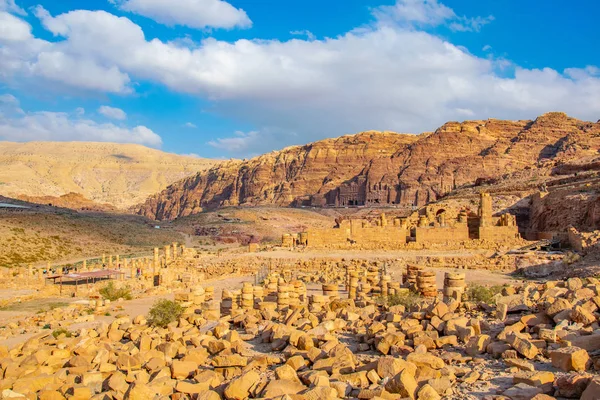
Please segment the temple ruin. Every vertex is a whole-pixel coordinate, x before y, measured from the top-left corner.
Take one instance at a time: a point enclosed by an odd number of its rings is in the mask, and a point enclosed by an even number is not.
[[[282,246],[290,248],[297,246],[332,248],[339,247],[357,246],[361,248],[398,248],[413,243],[424,246],[454,242],[464,242],[475,240],[502,242],[514,240],[520,237],[516,221],[516,217],[510,214],[503,214],[497,217],[493,217],[492,198],[488,193],[480,193],[480,203],[477,214],[469,214],[467,210],[461,210],[454,216],[442,208],[425,207],[406,218],[394,217],[390,224],[385,214],[381,214],[374,222],[366,219],[354,219],[341,221],[336,227],[321,229],[310,229],[305,232],[294,234],[284,234],[282,238]],[[359,201],[364,193],[360,191],[360,186],[351,186],[356,192],[347,192],[353,195],[358,195]],[[355,202],[355,197],[342,197],[342,202]]]

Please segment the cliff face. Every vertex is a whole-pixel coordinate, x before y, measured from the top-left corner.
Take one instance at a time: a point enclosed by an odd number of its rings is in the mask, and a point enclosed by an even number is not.
[[[557,164],[580,157],[595,155],[600,147],[600,124],[581,121],[560,113],[549,113],[541,116],[534,121],[502,121],[498,120],[449,122],[431,134],[413,135],[384,132],[366,132],[289,148],[245,161],[230,161],[176,183],[146,201],[138,213],[156,219],[170,219],[228,205],[339,205],[422,205],[437,199],[458,187],[474,183],[479,179],[491,179],[513,172],[549,163]]]

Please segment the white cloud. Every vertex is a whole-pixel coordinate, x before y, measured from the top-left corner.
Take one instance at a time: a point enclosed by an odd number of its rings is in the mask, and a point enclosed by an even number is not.
[[[221,28],[248,28],[252,26],[252,23],[244,10],[236,8],[227,2],[220,0],[179,0],[175,1],[167,0],[115,0],[114,3],[118,5],[120,9],[142,15],[155,20],[163,24],[171,26],[176,25],[181,25],[200,29],[208,27]]]
[[[79,107],[75,109],[75,114],[79,116],[81,116],[85,114],[85,109],[81,107]]]
[[[492,50],[492,46],[490,45],[484,45],[482,49],[482,51],[490,51]]]
[[[260,141],[262,136],[260,132],[256,131],[251,131],[246,133],[239,131],[235,132],[236,137],[230,138],[219,138],[213,141],[210,141],[208,144],[216,148],[228,151],[234,153],[241,153],[246,152]]]
[[[199,96],[212,102],[212,108],[221,115],[252,125],[255,132],[213,140],[212,146],[240,155],[264,152],[275,148],[371,129],[417,132],[428,131],[447,121],[466,117],[483,119],[491,117],[513,119],[533,118],[547,111],[560,110],[582,119],[597,120],[600,107],[600,80],[597,67],[569,68],[562,72],[547,68],[526,69],[502,59],[480,58],[434,34],[418,29],[412,22],[436,24],[460,20],[441,3],[429,2],[423,13],[418,2],[400,1],[399,6],[416,5],[413,11],[401,7],[395,12],[412,25],[381,22],[331,38],[320,40],[242,40],[227,42],[210,38],[194,45],[182,41],[164,42],[158,39],[147,40],[142,29],[130,20],[101,11],[78,10],[52,17],[41,8],[36,12],[45,27],[57,36],[56,42],[43,41],[24,34],[16,46],[0,40],[0,79],[23,74],[89,90],[124,93],[131,89],[130,79],[141,79],[162,84],[174,91]],[[39,61],[55,53],[65,54],[76,66],[92,65],[90,74],[69,76],[72,68],[60,63],[52,64],[54,69]],[[380,17],[385,8],[373,11]]]
[[[66,113],[42,111],[36,112],[24,112],[18,107],[19,101],[11,95],[1,95],[0,100],[0,135],[0,140],[19,141],[94,141],[128,143],[137,143],[157,147],[162,144],[161,137],[145,126],[138,126],[131,128],[119,127],[109,123],[102,124],[89,119],[73,118]]]
[[[463,32],[479,32],[483,26],[490,23],[494,20],[494,16],[482,17],[473,17],[459,16],[450,8],[436,0],[397,0],[394,5],[377,7],[373,10],[373,14],[380,24],[399,24],[402,26],[415,26],[419,27],[436,26],[447,24],[451,30]]]
[[[98,59],[93,48],[101,47],[102,38],[93,38],[99,41],[95,43],[87,43],[90,47],[87,52],[78,51],[72,43],[60,42],[50,42],[32,37],[31,26],[23,20],[10,14],[0,11],[0,78],[10,84],[14,83],[16,77],[50,82],[79,90],[87,90],[117,93],[127,93],[131,91],[128,85],[130,81],[129,76],[118,69],[115,65]],[[35,14],[41,17],[44,25],[56,35],[61,32],[68,34],[68,27],[66,23],[51,18],[43,8],[38,7]]]
[[[0,104],[11,106],[18,106],[19,104],[19,100],[14,96],[10,94],[3,94],[1,95],[0,96]]]
[[[184,124],[184,127],[188,128],[192,128],[194,129],[198,127],[193,123],[189,122],[188,122]]]
[[[450,8],[434,0],[397,0],[396,4],[389,6],[381,6],[374,9],[373,14],[377,19],[383,22],[398,22],[428,26],[435,26],[440,25],[451,19],[456,18],[455,12]]]
[[[0,10],[0,41],[5,42],[17,42],[26,40],[32,38],[30,25],[21,19],[6,12]]]
[[[200,155],[199,155],[195,153],[190,153],[186,154],[179,154],[182,156],[196,158],[201,158]]]
[[[16,6],[15,0],[0,0],[0,11],[4,11],[17,14],[20,15],[27,15],[27,13],[22,8],[17,5]]]
[[[457,18],[457,20],[449,25],[449,28],[454,31],[465,32],[479,32],[483,26],[488,24],[492,22],[495,18],[491,15],[487,17],[480,17],[480,16],[472,18],[462,17]]]
[[[124,120],[127,118],[127,114],[121,109],[103,105],[103,106],[99,107],[98,112],[108,118],[119,120]]]
[[[307,38],[309,40],[314,40],[317,38],[316,37],[311,31],[307,30],[296,30],[294,31],[290,31],[291,36],[292,35],[299,36],[303,36]]]

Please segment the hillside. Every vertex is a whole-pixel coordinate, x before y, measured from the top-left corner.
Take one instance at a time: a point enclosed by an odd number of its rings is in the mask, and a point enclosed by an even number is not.
[[[562,113],[547,113],[532,121],[506,121],[491,119],[483,121],[448,122],[431,134],[414,135],[385,132],[366,132],[289,148],[257,157],[247,161],[232,161],[221,164],[171,185],[162,192],[148,199],[138,212],[150,218],[159,219],[171,219],[225,206],[249,205],[340,206],[366,205],[373,206],[420,206],[439,199],[456,189],[499,178],[523,171],[539,170],[540,174],[550,173],[552,166],[580,158],[597,155],[600,147],[600,124],[577,120]]]
[[[174,241],[183,242],[185,236],[171,230],[155,229],[153,224],[145,218],[134,215],[102,213],[84,213],[62,208],[38,205],[0,197],[0,267],[8,267],[23,266],[29,264],[45,264],[45,262],[69,262],[85,258],[99,257],[103,254],[151,254],[153,247],[166,245]],[[7,208],[6,203],[16,204],[25,208]]]
[[[59,197],[70,193],[81,194],[84,198],[100,204],[106,203],[120,209],[125,209],[142,202],[149,196],[162,190],[172,183],[215,165],[216,161],[172,154],[138,145],[129,144],[79,142],[34,142],[24,143],[0,142],[0,195],[42,203],[52,203],[68,206],[69,197],[53,201],[52,197]],[[86,202],[75,197],[74,209]]]

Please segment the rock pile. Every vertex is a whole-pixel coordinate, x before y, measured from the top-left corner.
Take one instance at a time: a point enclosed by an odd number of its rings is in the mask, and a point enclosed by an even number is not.
[[[115,399],[191,398],[200,399],[292,398],[297,399],[471,399],[474,393],[488,393],[486,399],[550,399],[554,397],[600,399],[600,379],[593,371],[599,367],[600,329],[598,318],[600,283],[594,279],[585,281],[575,278],[568,281],[526,285],[520,288],[508,287],[495,299],[496,305],[453,300],[419,301],[411,305],[367,305],[358,308],[352,299],[329,299],[322,295],[309,306],[272,307],[264,301],[259,309],[240,307],[239,311],[218,319],[198,305],[195,297],[207,292],[199,289],[193,292],[194,300],[187,299],[191,310],[165,328],[151,327],[143,316],[118,318],[111,323],[70,333],[61,331],[43,333],[12,349],[0,348],[1,389],[4,396],[50,399],[74,398]],[[249,286],[239,294],[250,294]],[[283,283],[289,292],[292,285]]]

